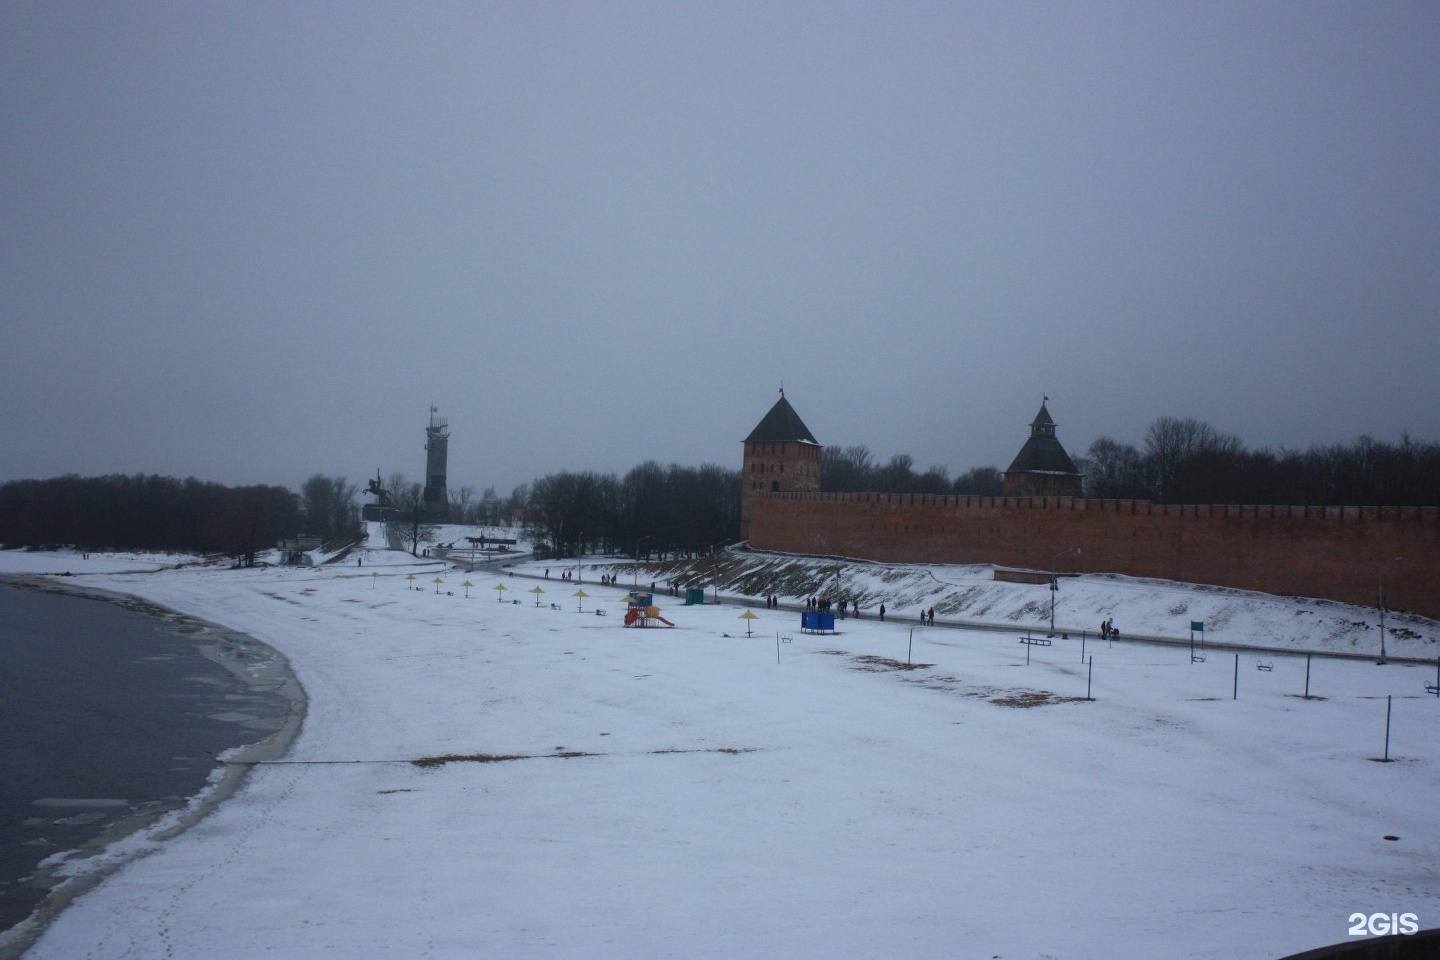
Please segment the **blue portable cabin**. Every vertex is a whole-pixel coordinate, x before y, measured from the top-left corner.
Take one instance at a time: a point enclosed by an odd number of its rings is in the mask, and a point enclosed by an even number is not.
[[[802,615],[802,631],[820,633],[835,633],[835,617],[834,613],[805,611]]]

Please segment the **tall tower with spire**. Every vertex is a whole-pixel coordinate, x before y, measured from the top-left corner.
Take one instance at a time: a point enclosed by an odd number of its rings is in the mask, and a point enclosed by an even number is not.
[[[741,540],[748,540],[751,508],[755,498],[768,492],[818,490],[820,486],[820,460],[822,448],[786,398],[782,386],[779,399],[744,441],[741,508]]]
[[[426,480],[423,490],[424,513],[428,519],[442,521],[448,519],[448,496],[446,480],[448,453],[448,420],[437,416],[438,408],[431,406],[429,424],[426,430],[427,441],[425,447],[427,453]]]
[[[1031,425],[1031,435],[1004,474],[1003,491],[1006,496],[1058,496],[1083,497],[1082,475],[1056,437],[1056,424],[1047,409],[1048,397],[1044,397],[1041,407]]]

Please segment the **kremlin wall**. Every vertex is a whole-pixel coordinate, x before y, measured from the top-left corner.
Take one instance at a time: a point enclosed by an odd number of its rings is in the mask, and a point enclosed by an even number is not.
[[[1006,497],[821,492],[818,445],[783,396],[746,441],[742,483],[742,536],[755,549],[901,563],[987,564],[1042,571],[1112,573],[1375,605],[1382,572],[1387,607],[1440,620],[1440,506],[1392,507],[1169,505],[1139,501],[1089,500],[1077,495],[1080,476],[1062,450],[1057,458],[1053,423],[1043,404],[1029,441],[1005,477]]]

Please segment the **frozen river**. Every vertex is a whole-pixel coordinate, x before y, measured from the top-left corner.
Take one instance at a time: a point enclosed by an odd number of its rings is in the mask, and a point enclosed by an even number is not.
[[[0,930],[23,920],[47,895],[46,883],[33,876],[40,861],[54,853],[96,844],[175,808],[204,787],[221,751],[260,739],[274,731],[291,707],[285,696],[248,685],[200,649],[215,644],[215,638],[195,623],[162,619],[108,602],[0,583],[0,795]]]

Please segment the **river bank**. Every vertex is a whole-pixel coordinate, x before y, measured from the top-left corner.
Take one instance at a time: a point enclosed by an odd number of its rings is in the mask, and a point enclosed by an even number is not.
[[[238,787],[251,761],[281,757],[299,729],[305,706],[305,695],[282,655],[247,635],[125,594],[66,582],[47,576],[0,576],[0,620],[6,627],[0,658],[7,694],[0,708],[0,728],[6,731],[0,766],[0,923],[0,957],[18,957],[68,903],[130,860],[196,822]]]

